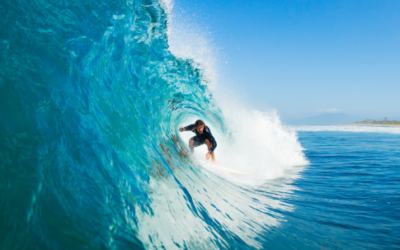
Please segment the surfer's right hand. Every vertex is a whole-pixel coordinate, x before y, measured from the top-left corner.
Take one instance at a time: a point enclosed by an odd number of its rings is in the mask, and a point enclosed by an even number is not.
[[[185,129],[184,127],[180,127],[179,129],[181,132],[186,130]]]

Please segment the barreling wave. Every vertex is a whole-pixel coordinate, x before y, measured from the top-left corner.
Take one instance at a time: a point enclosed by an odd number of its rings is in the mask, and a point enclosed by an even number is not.
[[[6,0],[1,3],[0,119],[1,223],[0,248],[5,249],[73,249],[181,248],[197,249],[230,248],[261,248],[262,238],[269,228],[278,224],[281,217],[279,210],[291,210],[276,198],[290,191],[290,185],[284,185],[279,191],[267,192],[267,185],[257,188],[237,185],[205,170],[187,152],[186,143],[178,134],[177,127],[192,117],[203,117],[223,140],[231,141],[236,132],[228,127],[221,108],[217,106],[202,70],[194,60],[178,58],[169,51],[167,32],[168,21],[164,3],[156,0],[96,1],[44,1]],[[266,119],[256,113],[247,118],[265,119],[260,129],[268,130],[266,126],[274,127],[268,135],[281,153],[286,149],[277,141],[282,138],[292,141],[293,149],[282,156],[295,152],[297,158],[284,162],[285,169],[305,162],[294,134],[284,132],[276,118]],[[282,165],[280,160],[275,160],[274,166]],[[275,151],[266,149],[271,155]]]

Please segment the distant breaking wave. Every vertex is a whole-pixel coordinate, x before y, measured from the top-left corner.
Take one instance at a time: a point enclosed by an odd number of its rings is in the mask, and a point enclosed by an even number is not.
[[[279,199],[292,190],[291,180],[298,175],[302,165],[307,164],[295,133],[283,129],[277,116],[248,109],[237,104],[217,104],[209,87],[209,79],[195,59],[177,57],[170,52],[167,31],[168,20],[165,3],[153,0],[121,1],[30,1],[6,0],[1,3],[0,80],[0,184],[0,213],[0,249],[130,249],[141,248],[226,249],[261,248],[264,236],[284,218],[281,212],[294,209]],[[219,145],[216,151],[219,161],[233,168],[256,172],[256,176],[244,178],[214,171],[201,165],[198,160],[203,154],[200,147],[194,155],[188,155],[186,134],[180,134],[176,128],[194,121],[199,117],[205,120],[217,138]]]

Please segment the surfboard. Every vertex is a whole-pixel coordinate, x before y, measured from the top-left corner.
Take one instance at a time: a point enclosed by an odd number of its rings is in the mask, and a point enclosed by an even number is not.
[[[256,173],[244,172],[239,171],[232,169],[216,164],[211,164],[209,163],[208,165],[210,168],[215,167],[219,169],[223,170],[230,173],[242,175],[251,175]]]

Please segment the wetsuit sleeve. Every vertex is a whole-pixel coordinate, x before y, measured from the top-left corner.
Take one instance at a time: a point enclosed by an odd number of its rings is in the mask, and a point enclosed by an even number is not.
[[[189,125],[183,128],[185,128],[185,131],[192,131],[193,127],[194,129],[195,124],[191,124],[193,125]]]
[[[208,139],[212,145],[210,150],[209,152],[210,154],[214,151],[217,146],[217,143],[215,139],[211,133],[211,130],[208,128],[207,127],[208,131]]]

